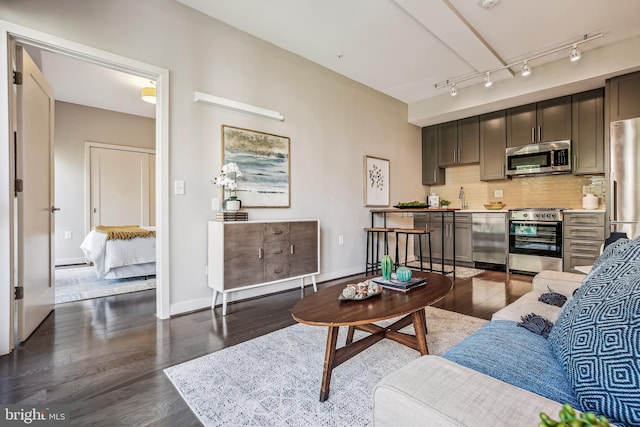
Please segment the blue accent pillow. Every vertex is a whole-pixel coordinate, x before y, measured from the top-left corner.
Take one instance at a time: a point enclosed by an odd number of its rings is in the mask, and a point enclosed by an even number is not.
[[[584,280],[583,284],[562,309],[548,339],[550,346],[561,364],[583,410],[606,416],[612,423],[640,426],[640,239],[630,240],[621,239],[606,248],[594,269]]]

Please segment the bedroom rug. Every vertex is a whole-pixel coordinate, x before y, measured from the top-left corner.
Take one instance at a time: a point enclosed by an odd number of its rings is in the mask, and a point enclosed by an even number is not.
[[[101,279],[97,279],[93,266],[84,266],[80,267],[59,268],[55,270],[55,304],[102,297],[151,289],[156,288],[156,280],[155,276],[147,278]]]
[[[297,324],[257,338],[166,369],[165,373],[204,426],[371,426],[372,394],[374,385],[386,375],[418,357],[417,351],[387,339],[381,341],[332,370],[330,396],[326,402],[319,402],[327,328]],[[428,343],[430,354],[440,355],[487,322],[483,320],[427,306]],[[340,329],[339,343],[344,343],[347,327]],[[364,332],[356,331],[355,339],[365,336]],[[412,332],[412,325],[402,331]]]

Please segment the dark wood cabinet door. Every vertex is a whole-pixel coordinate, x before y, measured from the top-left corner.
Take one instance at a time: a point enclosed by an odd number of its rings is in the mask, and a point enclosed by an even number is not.
[[[224,289],[230,289],[264,282],[264,254],[263,243],[265,223],[246,223],[244,224],[225,224],[224,229]]]
[[[537,103],[537,115],[536,142],[550,142],[571,139],[572,119],[571,96],[566,96]]]
[[[600,88],[595,90],[580,93],[572,96],[572,152],[574,161],[573,170],[574,174],[604,173],[604,112],[603,108],[604,100],[604,89]]]
[[[318,258],[318,221],[299,221],[299,222],[289,222],[289,276],[293,277],[317,272],[319,271]]]
[[[458,121],[458,147],[457,164],[471,164],[480,162],[479,147],[479,116],[469,117]]]
[[[502,110],[480,116],[480,179],[484,181],[504,179],[505,175],[506,126],[506,112]]]
[[[458,129],[458,121],[453,121],[438,125],[438,164],[440,167],[453,165],[457,164]]]
[[[640,71],[611,79],[608,83],[609,93],[609,121],[615,121],[633,118],[640,117]]]
[[[437,141],[438,137],[437,126],[430,126],[422,128],[422,185],[441,185],[445,183],[445,169],[438,167],[438,150]]]
[[[507,147],[515,147],[530,144],[536,142],[536,130],[537,126],[536,115],[536,104],[529,104],[512,108],[506,110],[506,139]]]

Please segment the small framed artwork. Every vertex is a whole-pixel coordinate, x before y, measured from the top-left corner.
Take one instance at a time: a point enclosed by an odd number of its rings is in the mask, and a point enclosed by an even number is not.
[[[376,206],[389,206],[390,202],[390,187],[389,160],[366,155],[364,159],[364,192],[365,206],[375,207]]]
[[[242,207],[277,208],[290,208],[290,138],[226,125],[222,125],[222,137],[223,159],[224,164],[231,162],[236,163],[242,174],[237,179],[237,196],[241,201]]]

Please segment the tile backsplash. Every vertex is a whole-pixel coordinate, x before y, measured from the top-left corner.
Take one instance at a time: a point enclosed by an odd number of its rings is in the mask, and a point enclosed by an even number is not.
[[[445,199],[451,201],[451,207],[458,208],[462,206],[459,197],[460,187],[464,187],[465,199],[468,209],[484,209],[483,204],[492,201],[502,201],[507,209],[526,207],[552,207],[570,209],[582,209],[582,202],[583,190],[589,189],[592,194],[597,194],[600,200],[599,208],[603,210],[606,205],[606,190],[605,179],[603,175],[587,176],[576,176],[569,174],[535,176],[484,182],[480,180],[480,165],[474,165],[446,168],[446,185],[429,186],[425,196],[435,192],[441,200]],[[503,197],[494,197],[494,190],[502,190]]]

